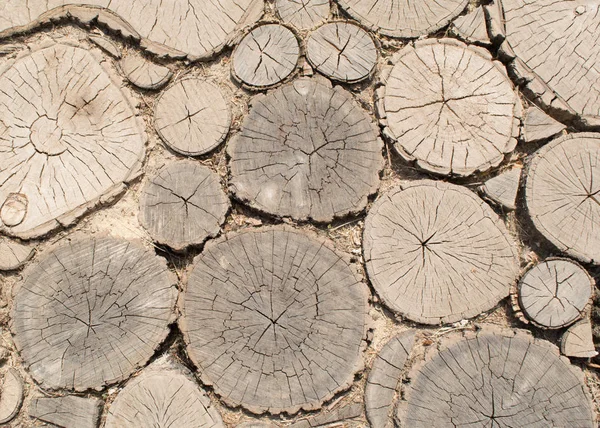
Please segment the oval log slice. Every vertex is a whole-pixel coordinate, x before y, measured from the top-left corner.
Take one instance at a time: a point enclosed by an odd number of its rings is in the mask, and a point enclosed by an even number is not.
[[[187,344],[188,354],[199,369],[202,382],[213,386],[215,391],[229,405],[240,405],[255,413],[295,413],[301,409],[312,410],[320,408],[323,402],[353,384],[354,373],[362,367],[362,349],[366,323],[367,303],[365,286],[344,256],[329,248],[329,243],[289,228],[273,227],[228,234],[218,240],[210,242],[195,262],[187,284],[180,323]]]
[[[88,389],[100,389],[107,385],[126,379],[135,369],[145,364],[168,333],[168,326],[175,318],[173,309],[177,295],[175,276],[167,268],[165,261],[140,245],[115,238],[87,238],[73,240],[50,250],[25,272],[24,278],[15,295],[11,320],[11,327],[16,345],[26,366],[34,379],[46,388],[55,389],[60,388],[82,391]]]
[[[76,396],[63,396],[61,397],[36,397],[32,399],[29,408],[29,416],[33,417],[52,424],[52,426],[71,428],[97,428],[102,411],[103,401],[95,397],[88,398]]]
[[[0,424],[5,424],[13,419],[18,413],[22,405],[24,392],[23,391],[23,382],[17,370],[11,367],[7,369],[2,378],[0,390]]]
[[[127,79],[135,86],[142,89],[152,90],[156,90],[160,89],[167,84],[173,75],[169,68],[152,62],[139,55],[130,53],[122,59],[119,63],[120,68]]]
[[[0,236],[0,271],[17,269],[24,265],[33,255],[35,247],[32,245],[19,242],[19,241]]]
[[[310,29],[315,27],[319,24],[327,19],[330,13],[330,0],[275,0],[276,11],[283,22],[291,25],[299,29]]]

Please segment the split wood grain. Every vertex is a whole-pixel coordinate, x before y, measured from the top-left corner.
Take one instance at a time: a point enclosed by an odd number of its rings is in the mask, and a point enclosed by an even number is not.
[[[173,75],[169,68],[152,62],[137,54],[130,53],[122,59],[119,63],[121,70],[127,79],[135,86],[142,89],[153,90],[158,90],[165,86],[169,81]]]
[[[15,294],[10,326],[14,336],[14,341],[26,367],[37,382],[44,388],[55,389],[61,388],[79,391],[102,388],[106,385],[124,380],[136,369],[145,364],[168,334],[168,326],[175,318],[173,309],[177,295],[176,278],[167,268],[165,261],[140,245],[115,238],[87,238],[75,239],[49,250],[39,258],[38,262],[25,271],[23,280]]]
[[[362,350],[368,308],[366,289],[346,256],[331,249],[328,242],[289,228],[272,227],[227,234],[218,240],[207,243],[202,254],[196,259],[188,280],[183,302],[180,323],[187,345],[188,355],[198,368],[202,382],[212,387],[227,405],[240,406],[254,413],[295,413],[301,409],[312,410],[320,408],[323,402],[351,386],[355,374],[362,366]]]
[[[275,0],[276,11],[283,22],[302,30],[312,29],[327,19],[330,13],[330,0]]]
[[[450,27],[451,32],[466,42],[472,43],[476,43],[484,45],[491,45],[491,41],[488,35],[485,14],[482,6],[479,6],[474,10],[468,13],[455,19]]]
[[[329,426],[332,424],[337,423],[335,426],[347,426],[352,423],[351,420],[361,417],[363,413],[363,405],[360,403],[353,403],[343,406],[339,406],[331,411],[323,411],[322,413],[303,419],[288,426],[291,428],[313,428]]]
[[[481,188],[481,190],[485,196],[494,202],[509,210],[516,210],[516,200],[519,188],[522,169],[520,166],[516,166],[485,181]]]
[[[561,339],[561,353],[569,357],[584,358],[592,358],[599,354],[598,353],[595,348],[593,339],[592,326],[589,320],[583,320],[571,326],[563,335]]]
[[[122,59],[121,49],[112,41],[105,37],[94,35],[90,35],[88,38],[90,41],[99,47],[105,52],[117,59]]]
[[[526,142],[535,142],[553,137],[566,129],[566,126],[549,116],[537,106],[531,105],[526,112],[523,130],[523,140]]]
[[[5,237],[0,236],[0,271],[13,270],[17,269],[24,265],[33,255],[35,247],[33,245],[25,243]]]
[[[508,296],[519,270],[516,246],[502,221],[486,203],[466,188],[440,181],[418,180],[393,188],[380,196],[367,215],[363,237],[363,250],[368,275],[382,302],[399,315],[420,323],[429,324],[449,323],[472,317],[492,308],[502,299]]]
[[[0,389],[0,424],[5,424],[15,418],[21,408],[23,401],[23,382],[17,370],[11,367],[3,372]]]
[[[65,396],[61,397],[37,397],[32,399],[29,408],[29,414],[30,416],[63,428],[97,428],[98,426],[103,404],[103,401],[97,398],[87,398],[75,396]]]

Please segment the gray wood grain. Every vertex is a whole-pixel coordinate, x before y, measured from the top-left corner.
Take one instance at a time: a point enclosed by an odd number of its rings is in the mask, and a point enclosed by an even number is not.
[[[17,370],[12,367],[7,368],[9,369],[3,370],[1,383],[0,406],[0,424],[5,424],[12,420],[18,413],[23,402],[23,382]]]
[[[169,68],[152,62],[137,54],[129,53],[119,63],[120,69],[128,80],[135,86],[142,89],[157,90],[165,86],[169,81],[173,75]]]
[[[230,188],[237,198],[260,210],[274,215],[290,217],[299,220],[312,219],[318,222],[329,222],[334,218],[361,211],[366,205],[368,196],[376,191],[379,185],[379,172],[383,166],[382,143],[378,136],[378,130],[366,112],[357,104],[349,93],[340,87],[333,88],[324,78],[316,79],[301,78],[281,87],[265,96],[255,98],[249,115],[245,118],[240,131],[228,144],[227,149],[231,159],[230,164],[231,177]]]
[[[175,318],[173,309],[177,295],[176,278],[167,268],[165,261],[140,245],[115,238],[86,238],[73,239],[43,253],[37,262],[24,272],[24,278],[15,293],[10,325],[16,347],[33,378],[45,388],[54,389],[60,388],[81,391],[88,389],[101,389],[106,385],[126,379],[135,369],[145,364],[168,333],[168,326]]]
[[[339,406],[332,410],[324,411],[319,414],[303,419],[288,426],[291,428],[312,428],[328,426],[335,423],[342,424],[341,426],[348,426],[352,420],[361,417],[363,413],[363,405],[360,403],[353,403],[343,406]]]
[[[94,428],[98,427],[103,401],[97,398],[87,398],[75,396],[63,396],[61,397],[37,397],[32,399],[29,408],[29,414],[30,416],[63,428]]]
[[[0,271],[17,269],[24,265],[33,255],[35,247],[31,244],[25,243],[5,237],[0,236]]]
[[[531,105],[527,110],[523,130],[523,138],[525,142],[535,142],[552,137],[560,133],[567,128],[566,126],[549,116],[537,106]]]
[[[369,278],[383,303],[398,314],[417,322],[429,324],[449,323],[472,317],[492,308],[502,299],[508,296],[510,287],[516,279],[519,269],[516,245],[502,221],[486,203],[466,188],[440,181],[418,180],[390,189],[378,198],[367,215],[363,237],[363,252]]]
[[[485,181],[481,188],[482,191],[487,198],[509,210],[516,210],[516,199],[519,188],[522,169],[520,166],[515,166]]]
[[[188,279],[182,306],[181,326],[187,345],[188,355],[197,366],[203,383],[211,385],[224,402],[233,406],[241,406],[254,413],[295,413],[301,409],[312,410],[320,408],[323,402],[352,385],[354,375],[362,366],[362,348],[366,330],[367,299],[365,286],[344,255],[333,250],[328,242],[289,228],[269,227],[228,234],[217,240],[208,242],[202,254],[196,259]]]
[[[584,358],[592,358],[599,354],[598,353],[595,348],[593,339],[592,326],[589,320],[583,320],[571,326],[563,335],[561,339],[561,353],[569,357]]]
[[[315,27],[319,24],[327,19],[330,13],[330,0],[275,0],[275,4],[277,13],[283,22],[291,25],[299,29],[310,29]]]
[[[456,35],[463,40],[470,43],[478,43],[484,45],[492,45],[488,35],[484,11],[482,6],[478,6],[472,11],[455,19],[450,28],[452,33]]]

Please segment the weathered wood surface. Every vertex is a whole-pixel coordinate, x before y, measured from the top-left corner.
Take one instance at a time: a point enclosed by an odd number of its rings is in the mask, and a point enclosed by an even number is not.
[[[98,426],[103,404],[103,401],[97,398],[87,398],[75,396],[65,396],[61,397],[37,397],[32,399],[29,408],[29,414],[30,416],[52,424],[59,427],[70,428],[97,428]]]
[[[268,423],[269,422],[253,421],[249,421],[236,425],[236,428],[277,428],[278,426],[279,425]]]
[[[182,367],[171,366],[160,369],[148,367],[137,377],[128,382],[124,389],[120,391],[115,400],[110,407],[106,419],[105,428],[163,427],[179,427],[226,428],[219,413],[211,403],[208,396]]]
[[[486,21],[484,11],[482,6],[479,6],[474,10],[468,13],[455,19],[450,28],[451,32],[463,40],[470,43],[477,43],[485,45],[488,45],[492,44],[488,35]]]
[[[600,221],[600,134],[580,133],[565,136],[551,142],[536,152],[529,166],[526,184],[526,201],[529,215],[538,231],[561,251],[587,263],[600,264],[600,229],[597,225]]]
[[[385,344],[374,360],[366,384],[364,398],[367,418],[372,428],[393,428],[393,420],[392,411],[394,407],[394,399],[404,366],[413,346],[416,330],[409,330],[396,335]]]
[[[232,56],[232,74],[236,80],[252,87],[261,88],[267,88],[282,82],[296,69],[300,54],[300,46],[294,33],[286,27],[278,24],[265,24],[257,27],[245,36],[236,48]]]
[[[231,115],[229,106],[218,86],[212,83],[195,78],[188,78],[176,82],[163,92],[155,105],[154,118],[154,127],[161,138],[172,150],[185,155],[196,156],[210,152],[222,143],[228,134],[231,123]]]
[[[429,324],[450,323],[475,316],[493,307],[502,299],[508,296],[510,287],[516,279],[519,269],[516,246],[502,221],[485,202],[463,187],[439,181],[419,180],[392,189],[381,195],[373,205],[366,218],[363,236],[363,251],[369,277],[383,303],[398,314],[417,322]]]
[[[340,7],[351,16],[372,30],[391,37],[408,38],[414,38],[433,33],[445,26],[463,11],[467,5],[468,0],[441,0],[431,3],[414,3],[408,0],[395,1],[391,0],[337,0]]]
[[[379,104],[379,115],[384,118],[385,133],[393,142],[396,150],[406,161],[415,161],[420,168],[439,174],[454,174],[464,176],[496,166],[515,148],[519,131],[521,105],[517,94],[501,63],[493,60],[490,54],[482,48],[467,45],[455,39],[428,39],[406,46],[397,53],[393,60],[395,65],[384,83],[383,102]]]
[[[481,188],[481,190],[487,198],[509,210],[516,210],[516,200],[519,188],[522,169],[521,166],[514,166],[514,167],[499,174],[485,181]]]
[[[315,27],[319,24],[327,19],[330,13],[330,0],[275,0],[276,11],[283,22],[291,25],[299,29],[310,29]]]
[[[406,401],[399,406],[397,415],[402,428],[419,427],[453,428],[480,427],[545,428],[553,427],[592,428],[596,426],[590,399],[580,369],[570,365],[567,359],[559,356],[558,349],[548,342],[534,338],[524,331],[508,332],[498,332],[489,328],[483,330],[476,336],[472,334],[454,341],[422,365],[415,368],[410,375],[411,381],[405,392]]]
[[[228,234],[218,240],[207,243],[204,251],[196,260],[187,282],[180,323],[187,345],[188,355],[197,366],[203,383],[211,386],[228,405],[240,405],[255,413],[294,413],[302,409],[309,410],[318,409],[324,401],[352,385],[354,373],[362,367],[362,348],[366,325],[367,299],[364,285],[345,257],[330,248],[329,243],[289,228],[273,227]]]
[[[590,301],[594,283],[587,271],[578,264],[568,259],[561,259],[555,258],[546,260],[527,271],[520,280],[518,288],[518,295],[519,305],[526,316],[537,325],[546,328],[561,328],[568,325],[582,317],[582,313]]]
[[[173,75],[171,71],[168,67],[156,64],[135,53],[128,53],[119,63],[120,68],[127,79],[135,86],[142,89],[153,90],[158,90],[165,86],[169,81]]]
[[[600,89],[596,83],[600,77],[600,71],[592,64],[597,64],[600,59],[600,46],[597,41],[600,36],[600,20],[597,10],[597,6],[585,0],[565,1],[541,0],[503,0],[502,5],[504,10],[506,42],[501,48],[506,56],[518,58],[509,65],[518,77],[526,83],[526,94],[551,111],[558,117],[569,119],[579,116],[583,118],[583,125],[596,126],[600,125]]]
[[[191,60],[206,59],[210,58],[227,46],[248,26],[259,20],[264,11],[264,0],[222,0],[211,2],[200,0],[191,0],[186,2],[154,0],[47,0],[3,0],[0,4],[0,38],[25,31],[38,26],[43,23],[63,17],[69,17],[85,22],[92,22],[96,20],[112,29],[141,41],[141,45],[149,51],[161,56],[186,57]]]
[[[350,94],[338,85],[334,89],[324,78],[318,79],[301,78],[283,86],[263,97],[254,98],[251,112],[244,120],[241,130],[228,144],[227,149],[230,156],[231,189],[237,198],[260,210],[274,215],[291,217],[298,220],[312,219],[318,222],[329,222],[334,218],[361,211],[366,205],[368,196],[376,191],[379,185],[379,172],[383,166],[382,145],[377,128],[367,113],[355,102]]]
[[[288,426],[291,428],[312,428],[328,426],[334,423],[341,423],[341,426],[347,426],[352,420],[362,416],[364,408],[361,403],[353,403],[343,406],[339,406],[332,410],[328,411],[324,411],[321,413],[301,420]]]
[[[0,236],[0,271],[17,269],[24,265],[33,255],[35,247],[33,245],[22,243],[16,240]]]
[[[369,78],[374,71],[378,56],[377,49],[373,37],[359,26],[348,22],[331,22],[323,25],[311,33],[307,41],[307,59],[319,72],[332,79],[348,83],[354,83]]]
[[[14,60],[6,62],[0,69],[0,162],[0,230],[7,234],[27,239],[40,236],[64,224],[70,224],[94,206],[113,198],[124,190],[125,184],[139,175],[144,152],[145,136],[144,127],[122,89],[113,79],[111,71],[89,52],[81,48],[64,44],[35,45]]]
[[[589,320],[582,320],[569,328],[563,335],[561,339],[561,351],[565,356],[580,358],[591,358],[598,355],[593,341],[592,326]]]
[[[537,106],[531,105],[526,112],[522,137],[525,142],[536,142],[541,140],[550,138],[560,133],[567,127],[549,116]]]
[[[90,35],[88,38],[90,41],[99,47],[105,52],[117,59],[122,59],[121,49],[115,43],[108,39],[108,38],[96,35]]]
[[[60,388],[75,390],[97,389],[125,379],[136,369],[145,364],[168,333],[168,324],[175,319],[173,309],[177,295],[176,278],[167,268],[165,261],[140,245],[115,238],[74,239],[43,254],[37,263],[25,271],[23,280],[15,294],[11,319],[11,328],[17,348],[32,377],[45,388],[55,389]]]
[[[18,413],[21,407],[23,400],[23,382],[17,370],[11,367],[3,373],[0,388],[0,424],[5,424],[13,419]]]
[[[219,176],[208,168],[195,161],[185,160],[169,163],[163,168],[145,184],[141,192],[139,217],[141,225],[148,231],[154,240],[177,251],[185,250],[188,246],[202,244],[207,238],[216,236],[219,232],[230,206],[229,199],[222,188]]]

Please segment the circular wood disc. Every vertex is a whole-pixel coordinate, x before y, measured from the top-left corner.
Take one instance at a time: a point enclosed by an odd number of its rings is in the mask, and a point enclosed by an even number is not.
[[[415,3],[408,0],[395,1],[391,0],[337,0],[341,8],[351,16],[372,30],[391,37],[408,38],[414,38],[432,33],[445,26],[462,12],[468,4],[468,0],[441,0],[431,3]]]
[[[182,250],[191,245],[202,244],[207,238],[216,236],[219,232],[230,206],[229,198],[222,189],[219,176],[208,168],[194,161],[186,160],[170,163],[165,167],[144,186],[140,199],[140,223],[150,234],[155,241],[168,246],[175,250]]]
[[[141,89],[156,90],[160,89],[167,84],[173,75],[169,68],[152,62],[139,55],[133,54],[129,54],[119,62],[120,67],[123,73],[132,84]]]
[[[198,385],[179,370],[171,369],[166,370],[146,369],[142,374],[129,382],[110,406],[106,420],[105,428],[148,427],[197,427],[210,428],[225,427],[220,415],[210,401],[209,397],[200,389]]]
[[[347,22],[334,22],[322,25],[309,36],[307,43],[307,59],[321,73],[335,80],[351,83],[357,82],[370,77],[377,63],[377,48],[373,39],[369,33],[357,25]]]
[[[21,407],[23,400],[23,382],[17,370],[11,367],[3,373],[0,398],[0,424],[5,424],[14,418],[18,413]]]
[[[214,84],[195,78],[188,78],[177,82],[162,93],[156,104],[154,114],[154,127],[161,138],[172,150],[185,155],[196,156],[210,152],[222,143],[228,134],[231,122],[231,115],[229,107],[219,87]]]
[[[282,21],[295,27],[301,29],[308,29],[313,28],[328,18],[330,11],[330,4],[329,0],[275,0],[276,10]]]
[[[368,274],[375,289],[385,304],[395,312],[413,321],[428,324],[448,323],[475,316],[491,308],[508,295],[519,269],[515,245],[503,223],[490,207],[473,193],[457,185],[427,180],[409,182],[403,187],[396,187],[381,196],[373,205],[366,219],[363,240],[364,255]]]
[[[537,230],[561,251],[588,263],[600,264],[600,229],[598,225],[600,218],[600,134],[582,133],[567,135],[548,144],[536,152],[529,167],[526,185],[526,201],[529,214]]]
[[[408,161],[416,160],[418,166],[428,171],[440,174],[454,174],[464,176],[496,166],[504,159],[504,155],[512,151],[516,145],[519,126],[517,111],[519,107],[518,96],[502,65],[492,60],[491,55],[483,49],[450,39],[428,39],[403,48],[395,57],[396,64],[386,82],[384,105],[387,126],[386,131],[391,138],[398,153]]]
[[[210,385],[229,405],[240,405],[253,412],[288,413],[319,408],[323,402],[352,384],[354,374],[362,365],[362,343],[365,332],[367,307],[366,289],[343,255],[331,249],[327,243],[290,228],[265,228],[230,234],[221,239],[209,243],[196,261],[188,280],[180,324],[188,345],[188,355],[199,368],[203,382]]]
[[[453,343],[435,355],[423,365],[416,368],[410,376],[411,382],[405,395],[407,402],[399,407],[398,415],[403,427],[488,427],[539,428],[554,427],[591,428],[596,426],[590,400],[587,395],[581,371],[568,363],[567,359],[559,357],[557,348],[548,342],[533,338],[525,332],[505,333],[489,329]]]
[[[279,24],[269,24],[258,26],[245,36],[235,50],[232,56],[232,73],[237,80],[250,86],[261,88],[273,86],[285,80],[296,68],[300,53],[300,48],[297,38],[291,30]]]
[[[112,80],[110,72],[90,52],[78,47],[62,44],[55,44],[45,47],[36,46],[0,69],[0,164],[0,229],[5,233],[27,239],[43,235],[63,224],[69,224],[99,203],[109,199],[124,190],[124,184],[139,175],[145,148],[145,134],[141,123],[121,87]]]
[[[560,259],[548,259],[528,270],[520,280],[518,289],[519,305],[527,317],[537,325],[546,328],[561,328],[570,324],[580,318],[591,297],[594,283],[587,271],[576,263],[568,259]]]
[[[177,295],[176,278],[168,270],[165,261],[139,245],[115,238],[88,238],[70,241],[46,253],[25,273],[23,282],[15,294],[11,323],[15,343],[26,366],[34,379],[45,387],[53,389],[62,388],[79,391],[102,388],[106,385],[126,379],[133,371],[145,363],[168,334],[168,324],[174,320],[173,309]]]
[[[227,149],[231,159],[231,188],[238,198],[261,211],[280,216],[288,216],[298,220],[312,219],[319,222],[329,222],[334,218],[362,210],[366,205],[368,196],[376,191],[379,185],[379,172],[383,166],[382,143],[378,136],[378,131],[371,119],[353,99],[349,93],[340,87],[331,88],[329,84],[320,80],[303,78],[287,84],[263,97],[255,98],[250,113],[243,122],[241,130],[229,143]]]

